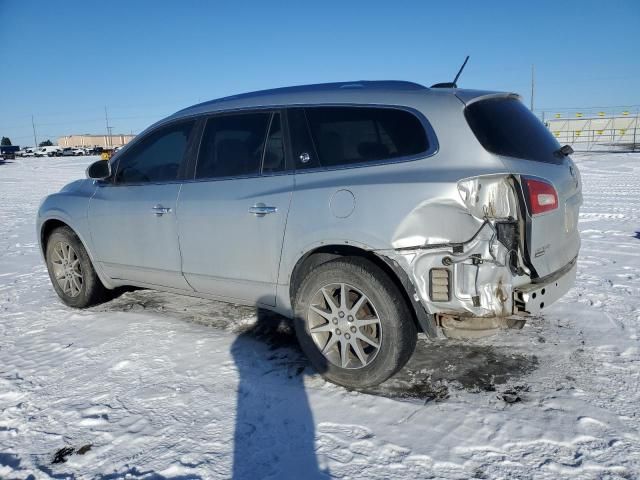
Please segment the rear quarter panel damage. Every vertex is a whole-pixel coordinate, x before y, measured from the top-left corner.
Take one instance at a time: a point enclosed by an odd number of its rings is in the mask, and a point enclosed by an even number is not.
[[[514,180],[509,174],[491,174],[462,180],[449,189],[449,195],[423,202],[401,221],[392,240],[393,248],[375,252],[396,261],[409,275],[424,306],[428,313],[475,317],[506,317],[513,314],[512,289],[530,281],[521,258],[521,248],[501,242],[498,235],[496,224],[502,222],[512,223],[515,229],[519,229],[518,220],[519,210],[514,188]],[[430,273],[431,269],[446,269],[449,273],[449,301],[434,301],[430,289]],[[521,265],[517,270],[509,265]]]

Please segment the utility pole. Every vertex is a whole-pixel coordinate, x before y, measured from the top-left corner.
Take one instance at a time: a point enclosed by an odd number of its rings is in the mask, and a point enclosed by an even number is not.
[[[633,136],[633,142],[632,151],[635,152],[637,147],[636,138],[636,134],[638,126],[639,114],[639,110],[637,110],[636,116],[634,129]]]
[[[535,69],[534,64],[532,64],[531,69],[531,91],[530,110],[533,111],[534,109],[534,103],[535,83]]]
[[[110,132],[109,121],[108,117],[107,106],[105,106],[105,113],[106,129],[107,135],[106,139],[105,146],[106,147],[110,146],[111,141],[110,136]]]
[[[38,147],[36,133],[34,118],[33,114],[32,116],[32,123],[34,139],[34,149]]]

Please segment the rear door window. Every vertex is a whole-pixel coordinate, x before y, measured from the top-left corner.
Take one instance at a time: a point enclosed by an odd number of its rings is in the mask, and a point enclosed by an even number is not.
[[[471,104],[465,110],[465,116],[472,130],[479,141],[486,150],[495,154],[554,164],[562,163],[563,157],[555,153],[561,147],[556,139],[538,118],[521,102],[517,98],[507,97],[481,100]]]
[[[267,131],[270,124],[271,112],[259,112],[216,116],[208,119],[206,125],[201,142],[196,169],[196,178],[200,179],[254,175],[260,174]],[[279,168],[278,159],[270,159],[272,168]],[[276,151],[277,136],[274,134],[271,148]]]
[[[428,149],[427,135],[421,123],[416,116],[409,112],[399,109],[363,107],[315,107],[306,109],[307,118],[312,137],[322,166],[328,167],[389,160],[396,158],[418,155]]]

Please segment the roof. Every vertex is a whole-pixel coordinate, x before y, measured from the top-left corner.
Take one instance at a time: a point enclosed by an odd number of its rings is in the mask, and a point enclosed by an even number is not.
[[[344,100],[358,96],[361,102],[366,103],[365,97],[373,96],[379,97],[396,93],[419,92],[430,91],[427,87],[414,82],[390,80],[380,81],[360,81],[339,82],[305,85],[277,88],[239,94],[212,100],[191,106],[181,110],[170,116],[169,119],[210,111],[247,108],[271,105],[290,105],[300,103],[317,103]]]
[[[197,104],[181,110],[158,122],[154,126],[168,121],[204,113],[264,107],[322,104],[341,104],[400,105],[413,106],[418,101],[428,97],[456,96],[464,103],[475,97],[497,93],[471,90],[438,88],[432,89],[413,82],[392,80],[376,81],[360,81],[340,82],[294,86],[252,92],[229,96]]]
[[[385,81],[365,81],[361,80],[359,81],[326,83],[283,87],[239,94],[220,98],[201,103],[180,111],[177,113],[194,108],[207,106],[235,100],[243,100],[262,99],[275,96],[280,96],[289,94],[320,93],[334,92],[346,90],[352,90],[381,91],[379,90],[406,91],[425,90],[428,88],[415,82],[389,80]]]

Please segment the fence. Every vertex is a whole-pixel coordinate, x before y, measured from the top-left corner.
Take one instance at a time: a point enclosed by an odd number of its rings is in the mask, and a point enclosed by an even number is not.
[[[629,111],[624,111],[617,114],[608,115],[604,112],[584,115],[580,112],[575,112],[571,115],[555,114],[553,118],[545,119],[543,114],[543,120],[545,124],[561,144],[570,144],[577,150],[589,150],[597,148],[607,147],[618,150],[640,150],[640,116],[637,111],[633,116]]]

